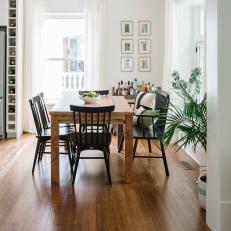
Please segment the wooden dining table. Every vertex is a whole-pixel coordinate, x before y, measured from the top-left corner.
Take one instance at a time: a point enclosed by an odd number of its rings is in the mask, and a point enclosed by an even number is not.
[[[133,149],[133,111],[123,96],[102,96],[96,103],[92,104],[85,104],[83,100],[80,99],[80,97],[69,97],[60,99],[49,112],[51,117],[51,183],[59,183],[60,178],[59,163],[59,123],[73,123],[73,114],[70,110],[70,105],[97,107],[104,106],[115,105],[115,109],[112,113],[111,118],[111,122],[118,125],[117,136],[118,134],[118,145],[122,136],[123,130],[125,134],[125,156],[124,154],[125,162],[125,173],[124,177],[125,183],[131,183],[132,179],[132,171],[133,159],[132,155]]]

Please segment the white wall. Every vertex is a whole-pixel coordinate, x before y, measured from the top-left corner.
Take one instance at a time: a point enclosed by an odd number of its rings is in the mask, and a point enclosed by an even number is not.
[[[82,13],[84,10],[84,0],[64,0],[60,1],[54,0],[43,0],[45,4],[46,12],[49,13]]]
[[[231,221],[230,217],[231,211],[231,183],[230,179],[231,173],[231,162],[230,139],[230,115],[231,111],[230,102],[230,88],[231,84],[230,69],[231,33],[230,29],[231,13],[230,15],[231,4],[231,0],[207,0],[207,81],[208,103],[208,172],[207,195],[207,222],[213,231],[231,231]]]
[[[192,7],[187,5],[182,4],[184,5],[178,5],[176,15],[177,15],[176,24],[176,49],[175,47],[176,54],[176,58],[174,67],[179,73],[182,79],[188,80],[191,71],[193,67],[194,48],[193,43],[193,20]]]
[[[156,0],[108,0],[106,8],[106,21],[105,25],[104,50],[103,56],[104,58],[104,80],[100,87],[107,88],[111,90],[112,86],[117,86],[118,81],[122,80],[126,81],[131,80],[133,81],[136,76],[141,81],[151,82],[158,86],[162,86],[163,66],[164,44],[164,1]],[[151,72],[138,72],[138,37],[138,20],[152,20],[152,42],[151,47],[152,61]],[[134,60],[134,72],[121,72],[121,31],[120,24],[121,20],[130,20],[134,21],[134,34],[133,38],[135,43],[135,49],[134,54],[128,56],[133,56]]]
[[[0,0],[0,26],[6,26],[7,24],[7,20],[8,12],[7,8],[8,10],[8,0]]]

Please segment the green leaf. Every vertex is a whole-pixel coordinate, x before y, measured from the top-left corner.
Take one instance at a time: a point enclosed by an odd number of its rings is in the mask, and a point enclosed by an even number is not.
[[[178,150],[184,146],[191,145],[195,148],[200,145],[207,151],[207,106],[206,93],[201,102],[199,102],[191,96],[183,86],[179,86],[176,92],[178,96],[178,100],[176,104],[170,103],[168,113],[166,116],[166,128],[164,133],[163,138],[166,144],[170,144],[176,130],[181,131],[182,137],[175,142],[174,145],[178,145]]]

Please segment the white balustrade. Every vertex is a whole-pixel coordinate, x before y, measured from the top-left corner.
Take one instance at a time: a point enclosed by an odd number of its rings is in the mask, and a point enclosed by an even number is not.
[[[84,85],[84,73],[82,72],[64,72],[62,76],[62,89],[65,90],[79,90],[83,89]]]

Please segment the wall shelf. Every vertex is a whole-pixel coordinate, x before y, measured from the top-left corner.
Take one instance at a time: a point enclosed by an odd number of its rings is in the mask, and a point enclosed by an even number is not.
[[[8,31],[7,54],[7,89],[6,87],[7,93],[7,114],[6,118],[7,118],[6,124],[7,132],[7,137],[10,138],[16,138],[17,134],[17,104],[16,106],[17,100],[16,98],[17,90],[16,82],[17,78],[17,67],[16,63],[17,51],[17,42],[16,44],[17,36],[17,7],[16,9],[17,4],[16,0],[8,0]]]

